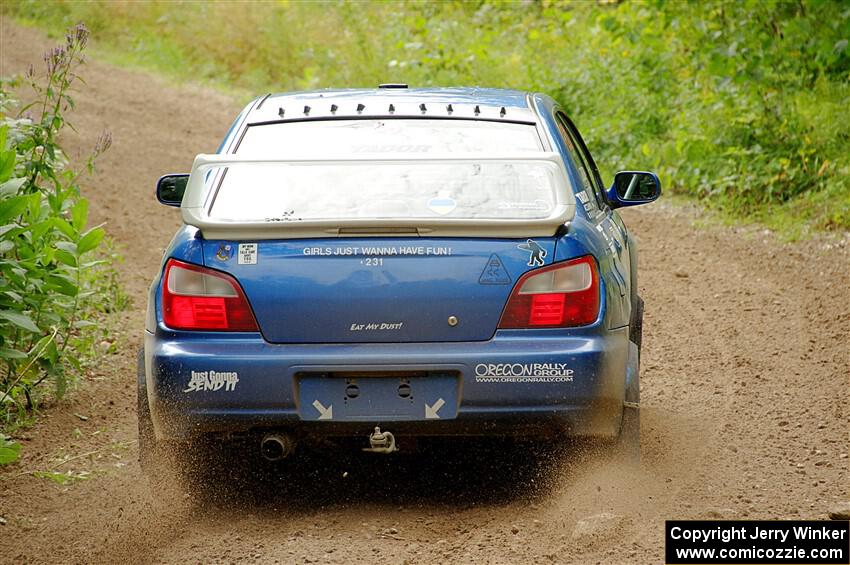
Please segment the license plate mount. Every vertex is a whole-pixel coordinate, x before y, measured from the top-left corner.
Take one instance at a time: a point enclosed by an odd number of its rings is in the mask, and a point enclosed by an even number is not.
[[[347,377],[307,373],[298,377],[299,415],[303,421],[355,422],[409,421],[451,419],[456,418],[459,393],[459,375],[450,373],[432,373],[422,376],[353,376]]]

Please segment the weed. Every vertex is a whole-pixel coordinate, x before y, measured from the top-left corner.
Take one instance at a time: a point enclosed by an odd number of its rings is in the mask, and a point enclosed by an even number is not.
[[[80,196],[79,185],[84,175],[93,171],[95,159],[110,147],[112,137],[104,132],[83,167],[72,168],[57,139],[62,128],[70,127],[66,115],[74,106],[71,90],[80,79],[77,73],[88,38],[88,30],[81,24],[70,29],[63,44],[44,54],[45,73],[42,81],[31,67],[22,80],[32,89],[33,102],[23,107],[11,96],[12,79],[0,79],[0,269],[0,425],[8,429],[16,426],[37,408],[41,385],[51,383],[54,396],[61,397],[80,370],[85,353],[91,349],[96,314],[126,305],[110,265],[114,252],[102,245],[105,234],[101,227],[88,227],[88,201]]]
[[[48,471],[33,471],[32,475],[39,478],[43,478],[51,481],[61,486],[66,486],[70,484],[91,478],[91,473],[87,471],[81,471],[77,472],[73,471],[66,472]]]

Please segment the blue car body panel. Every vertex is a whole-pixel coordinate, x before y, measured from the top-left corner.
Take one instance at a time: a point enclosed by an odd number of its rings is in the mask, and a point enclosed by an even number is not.
[[[496,328],[513,286],[523,274],[542,265],[532,264],[522,240],[485,238],[367,237],[272,240],[257,242],[257,264],[238,264],[238,241],[204,239],[198,229],[186,225],[178,231],[164,256],[232,274],[243,288],[261,331],[227,333],[172,330],[164,325],[161,305],[162,270],[151,286],[145,337],[143,382],[157,436],[161,439],[183,438],[205,432],[234,433],[262,429],[281,429],[328,435],[365,432],[377,423],[398,432],[424,435],[521,434],[532,428],[558,434],[612,436],[617,433],[630,379],[636,374],[636,357],[629,339],[629,324],[636,297],[635,273],[636,245],[613,209],[592,214],[580,206],[564,232],[536,240],[545,250],[544,266],[592,254],[600,275],[600,317],[591,325],[573,328],[508,330]],[[241,130],[254,120],[257,105],[274,108],[284,101],[361,100],[367,105],[391,103],[401,97],[439,104],[464,102],[529,111],[555,151],[562,154],[573,186],[581,187],[578,171],[559,136],[554,116],[560,110],[549,97],[511,91],[472,89],[410,90],[401,93],[369,90],[307,92],[256,99],[239,115],[219,148],[222,153],[234,152]],[[451,315],[459,320],[453,327],[446,322]],[[383,332],[381,324],[399,325]]]
[[[517,247],[525,241],[484,239],[376,238],[329,239],[264,241],[258,242],[257,265],[239,265],[234,253],[224,260],[217,257],[219,248],[237,248],[237,242],[204,241],[204,265],[233,274],[240,282],[253,308],[264,338],[271,343],[327,343],[475,341],[490,339],[494,334],[503,307],[517,278],[528,270],[529,253]],[[555,240],[538,240],[538,244],[546,250],[545,263],[554,255]],[[446,322],[451,315],[460,322],[452,328]]]

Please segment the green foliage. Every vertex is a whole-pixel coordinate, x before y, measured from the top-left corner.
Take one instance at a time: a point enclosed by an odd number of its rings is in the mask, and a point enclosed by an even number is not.
[[[585,135],[606,176],[621,168],[656,168],[668,188],[734,214],[772,221],[803,223],[826,229],[850,227],[850,130],[846,126],[850,97],[850,5],[827,0],[653,1],[579,0],[498,1],[320,2],[205,3],[183,2],[47,2],[15,0],[6,7],[20,18],[54,28],[86,20],[112,57],[191,80],[212,82],[252,93],[310,88],[372,86],[382,82],[407,82],[413,85],[481,85],[544,91],[564,104]]]
[[[42,84],[31,67],[24,80],[32,90],[33,102],[21,108],[11,95],[13,81],[0,79],[0,426],[12,426],[37,406],[39,385],[51,382],[55,396],[63,396],[75,370],[79,371],[86,352],[91,350],[92,338],[86,329],[93,325],[91,318],[108,303],[114,276],[105,259],[92,258],[106,235],[101,227],[88,227],[88,202],[79,195],[80,171],[71,167],[58,142],[57,136],[68,124],[65,113],[74,106],[69,92],[79,78],[76,73],[89,34],[84,26],[76,26],[69,31],[65,43],[45,54],[46,76]],[[110,146],[110,136],[103,134],[83,170],[91,172],[95,158]]]
[[[0,434],[0,465],[11,463],[15,462],[18,459],[21,447],[19,443],[13,441],[7,436],[3,434]]]

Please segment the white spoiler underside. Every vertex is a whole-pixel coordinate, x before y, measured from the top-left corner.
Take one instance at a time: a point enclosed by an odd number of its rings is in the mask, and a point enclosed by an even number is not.
[[[557,153],[545,152],[511,154],[435,154],[411,156],[407,154],[351,154],[343,156],[299,157],[282,159],[241,157],[233,155],[199,154],[195,159],[181,206],[183,221],[200,229],[205,238],[246,240],[311,238],[326,237],[377,237],[398,236],[519,238],[552,236],[557,228],[572,219],[575,211],[575,198],[561,156]],[[344,164],[378,165],[385,164],[473,164],[485,162],[534,163],[548,163],[553,171],[556,184],[553,205],[548,217],[528,219],[451,218],[447,217],[421,218],[346,218],[298,220],[285,222],[256,220],[248,221],[226,220],[210,216],[211,200],[220,183],[220,174],[211,180],[207,178],[209,170],[261,164],[289,164],[322,166]]]

